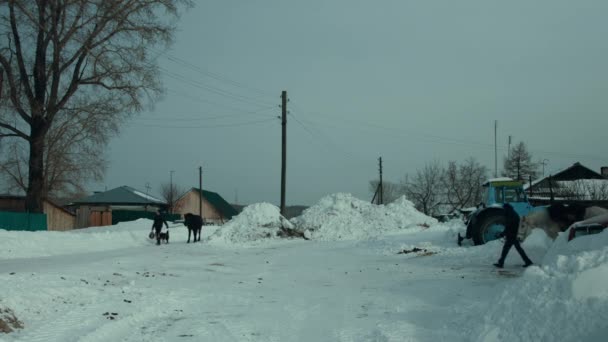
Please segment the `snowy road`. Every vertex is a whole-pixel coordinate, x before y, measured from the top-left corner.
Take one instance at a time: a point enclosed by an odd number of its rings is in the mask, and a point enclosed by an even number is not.
[[[5,260],[0,263],[2,286],[7,306],[26,308],[22,315],[27,327],[21,333],[8,335],[18,341],[320,341],[468,341],[466,323],[480,304],[491,299],[510,278],[502,277],[479,261],[477,265],[463,265],[463,260],[441,250],[432,255],[398,254],[399,246],[411,242],[408,234],[377,241],[363,242],[320,242],[288,241],[252,248],[227,248],[198,244],[186,245],[181,236],[170,244],[158,247],[153,245],[116,250],[39,258]]]

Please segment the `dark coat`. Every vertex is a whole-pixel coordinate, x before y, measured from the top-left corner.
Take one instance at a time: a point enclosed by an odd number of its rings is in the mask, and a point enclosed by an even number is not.
[[[168,225],[166,221],[161,214],[156,214],[153,219],[153,228],[157,229],[158,230],[162,229],[163,222],[167,228],[168,230]]]
[[[505,227],[504,234],[506,239],[512,241],[516,240],[518,232],[520,220],[519,216],[512,206],[507,203],[503,206],[505,214]]]

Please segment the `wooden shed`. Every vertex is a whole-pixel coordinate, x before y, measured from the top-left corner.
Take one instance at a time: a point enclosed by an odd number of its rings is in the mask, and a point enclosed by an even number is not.
[[[201,196],[201,190],[197,188],[191,188],[178,199],[174,207],[174,212],[183,215],[187,213],[192,213],[198,215],[202,205],[202,217],[206,223],[219,224],[223,223],[228,220],[237,215],[237,211],[226,201],[218,194],[214,192],[203,190]]]

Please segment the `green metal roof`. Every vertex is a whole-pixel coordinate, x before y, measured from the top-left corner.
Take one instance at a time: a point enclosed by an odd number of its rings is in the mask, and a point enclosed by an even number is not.
[[[235,208],[226,201],[218,194],[210,191],[202,190],[202,197],[212,204],[220,213],[224,218],[229,219],[238,214]],[[200,194],[200,190],[197,188],[192,188],[191,190],[195,191]]]
[[[104,192],[96,193],[88,197],[75,201],[74,204],[117,205],[167,205],[164,201],[130,187],[126,186],[122,186]]]

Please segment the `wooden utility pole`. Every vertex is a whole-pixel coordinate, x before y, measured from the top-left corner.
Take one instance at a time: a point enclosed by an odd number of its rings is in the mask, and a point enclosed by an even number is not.
[[[382,157],[379,157],[379,187],[378,189],[379,193],[378,200],[378,204],[383,204],[383,187],[382,168]]]
[[[495,171],[494,176],[495,178],[498,177],[497,166],[497,120],[495,120],[494,131],[494,138],[495,156]]]
[[[282,155],[281,178],[281,198],[280,211],[283,216],[286,214],[285,201],[286,177],[286,138],[287,116],[287,92],[282,90],[281,100],[282,98],[282,106],[281,104],[282,112],[282,119],[281,123],[282,127]]]
[[[170,208],[170,213],[173,214],[173,210],[175,199],[175,194],[172,180],[173,176],[172,176],[175,171],[171,169],[170,174],[170,191],[169,195],[170,203],[169,202]]]
[[[199,215],[202,219],[203,218],[202,209],[203,194],[202,185],[202,166],[200,166],[199,169],[199,190],[200,194],[199,201]]]
[[[379,182],[371,202],[373,205],[374,201],[375,201],[377,205],[383,204],[383,190],[382,169],[382,157],[379,157]]]

